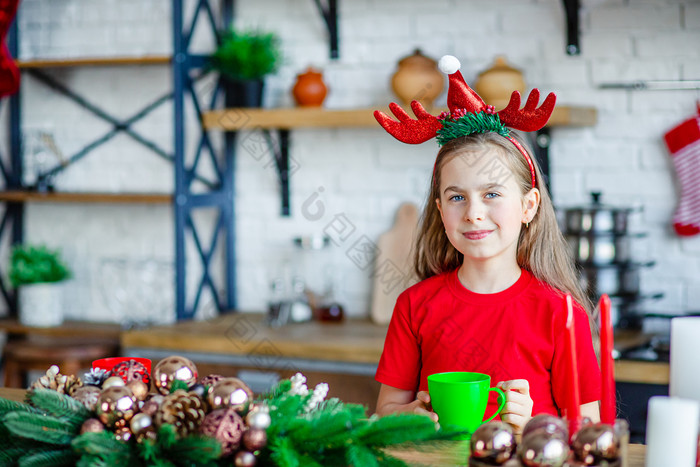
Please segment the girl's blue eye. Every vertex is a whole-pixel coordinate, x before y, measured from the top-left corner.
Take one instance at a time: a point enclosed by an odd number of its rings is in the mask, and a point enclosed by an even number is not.
[[[500,195],[497,193],[490,192],[492,193],[488,193],[484,196],[488,199],[492,199],[497,197]]]
[[[461,195],[455,195],[449,198],[449,199],[453,201],[460,201],[464,200],[464,197]]]

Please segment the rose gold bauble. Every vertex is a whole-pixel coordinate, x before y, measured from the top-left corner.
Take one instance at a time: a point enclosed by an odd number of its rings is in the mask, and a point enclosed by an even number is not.
[[[125,386],[130,389],[136,399],[140,401],[144,401],[148,395],[149,387],[142,381],[138,379],[130,381]]]
[[[589,465],[598,465],[604,460],[608,461],[615,460],[619,457],[619,440],[611,425],[600,423],[585,425],[574,436],[572,443],[572,449],[577,459]]]
[[[309,66],[304,74],[298,74],[296,82],[292,90],[292,93],[296,103],[299,106],[318,107],[322,106],[324,100],[327,94],[328,90],[323,80],[322,72]]]
[[[130,441],[133,436],[133,432],[132,434],[130,427],[122,427],[117,429],[114,433],[115,437],[118,441],[126,442]]]
[[[226,456],[232,454],[239,446],[245,429],[245,425],[241,417],[231,408],[216,409],[206,415],[199,428],[200,433],[215,438],[221,446],[222,450],[222,456]]]
[[[530,431],[527,436],[523,437],[518,449],[518,456],[523,465],[530,467],[539,467],[547,465],[560,466],[564,465],[569,455],[569,449],[568,442],[557,437],[552,437],[549,433],[542,429]]]
[[[80,434],[89,433],[95,433],[104,431],[105,427],[101,421],[95,418],[90,418],[85,420],[81,426]]]
[[[267,444],[267,439],[266,430],[257,428],[250,428],[243,434],[242,441],[244,446],[249,450],[254,452],[263,448]]]
[[[488,105],[494,106],[496,110],[501,110],[506,107],[511,97],[513,91],[519,91],[522,95],[525,90],[525,83],[521,71],[508,65],[504,56],[498,56],[491,67],[479,74],[474,86],[475,90],[484,101]]]
[[[543,429],[552,436],[555,436],[565,440],[569,440],[567,422],[562,418],[549,414],[538,414],[530,419],[523,428],[522,437],[524,437],[532,431]]]
[[[200,383],[205,386],[211,386],[220,380],[224,378],[224,376],[217,374],[211,374],[204,377],[200,380]]]
[[[197,369],[195,364],[190,360],[184,357],[178,356],[170,356],[160,361],[153,370],[153,384],[160,393],[166,395],[170,393],[170,389],[174,380],[180,380],[186,383],[189,387],[197,382]]]
[[[153,427],[153,421],[151,416],[147,414],[141,413],[136,413],[132,418],[129,425],[132,433],[137,435]]]
[[[72,396],[75,399],[85,406],[89,411],[94,411],[101,389],[96,386],[88,385],[76,389]]]
[[[124,386],[113,386],[103,390],[99,395],[95,410],[99,420],[107,426],[112,427],[119,424],[120,421],[126,421],[130,420],[137,410],[137,402],[130,389]]]
[[[257,460],[254,454],[250,452],[246,451],[239,451],[234,457],[234,465],[237,467],[252,467],[256,465]]]
[[[115,386],[125,386],[126,384],[122,378],[118,376],[110,376],[103,381],[102,386],[102,390]]]
[[[223,408],[230,407],[240,414],[247,412],[248,408],[254,397],[253,392],[243,381],[238,378],[232,377],[228,377],[220,380],[210,388],[207,396],[207,400],[212,410]]]
[[[417,100],[426,107],[431,107],[434,100],[442,93],[445,81],[445,77],[438,69],[436,61],[422,54],[420,50],[416,49],[412,55],[403,58],[399,61],[397,70],[392,77],[391,84],[393,91],[402,102],[403,104],[408,105],[412,100]]]
[[[516,442],[512,428],[507,424],[501,421],[492,421],[481,426],[473,433],[470,439],[470,450],[472,458],[481,459],[486,459],[500,465],[512,457],[516,447]]]

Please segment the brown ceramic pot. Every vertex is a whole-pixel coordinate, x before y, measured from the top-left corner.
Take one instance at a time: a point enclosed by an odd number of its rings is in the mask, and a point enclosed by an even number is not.
[[[397,70],[393,75],[391,83],[393,91],[402,102],[407,105],[413,100],[417,100],[426,107],[431,107],[433,102],[443,91],[445,78],[443,74],[438,70],[436,61],[422,54],[420,50],[416,49],[412,55],[405,57],[399,61]]]
[[[322,106],[328,90],[323,80],[322,73],[319,71],[309,67],[304,74],[297,74],[297,79],[292,91],[295,101],[298,106]]]
[[[525,83],[521,71],[515,68],[511,67],[503,56],[498,56],[490,68],[480,73],[475,83],[474,88],[486,104],[494,106],[496,110],[500,110],[506,107],[510,99],[512,92],[516,90],[523,94],[525,90]]]

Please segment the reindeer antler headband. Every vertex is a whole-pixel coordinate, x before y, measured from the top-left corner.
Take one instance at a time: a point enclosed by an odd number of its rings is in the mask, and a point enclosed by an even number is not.
[[[533,89],[529,95],[524,108],[520,110],[521,96],[518,91],[514,91],[508,104],[503,110],[496,112],[493,106],[487,106],[477,93],[467,85],[459,69],[461,64],[456,57],[445,55],[439,61],[439,69],[449,76],[448,104],[449,112],[444,112],[438,117],[429,114],[418,101],[411,102],[411,107],[417,119],[412,119],[397,103],[392,103],[388,106],[398,121],[380,111],[375,111],[374,116],[382,127],[390,134],[400,141],[411,144],[419,144],[436,137],[439,144],[443,145],[452,139],[477,133],[496,132],[511,141],[526,159],[530,170],[532,187],[537,186],[534,165],[526,150],[510,135],[508,127],[526,132],[538,130],[545,126],[555,106],[556,97],[554,93],[550,93],[538,109],[539,89]]]

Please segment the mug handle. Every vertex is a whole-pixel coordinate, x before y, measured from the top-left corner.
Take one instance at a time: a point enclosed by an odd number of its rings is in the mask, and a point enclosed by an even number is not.
[[[498,396],[501,400],[500,405],[493,415],[492,415],[482,423],[486,423],[490,421],[502,411],[505,406],[506,402],[506,396],[503,390],[499,389],[501,388],[493,387],[495,388],[490,388],[489,391],[494,391],[498,393]]]

